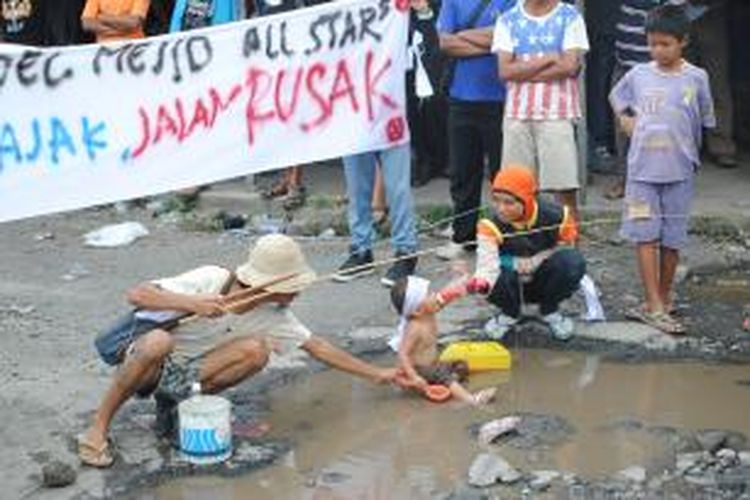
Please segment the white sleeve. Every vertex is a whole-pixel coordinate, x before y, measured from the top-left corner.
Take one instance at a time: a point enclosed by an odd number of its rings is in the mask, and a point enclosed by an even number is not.
[[[574,50],[579,50],[584,52],[588,51],[590,47],[586,28],[583,16],[579,15],[567,26],[564,36],[563,43],[563,51]]]
[[[492,288],[500,275],[500,266],[497,241],[491,238],[481,235],[477,237],[476,268],[474,276],[486,280]]]
[[[493,34],[492,53],[505,52],[514,53],[515,47],[510,30],[505,22],[501,17],[496,22]]]
[[[228,270],[218,266],[203,266],[173,277],[159,279],[152,281],[153,284],[171,292],[189,295],[216,293],[220,293],[227,281],[230,275]]]

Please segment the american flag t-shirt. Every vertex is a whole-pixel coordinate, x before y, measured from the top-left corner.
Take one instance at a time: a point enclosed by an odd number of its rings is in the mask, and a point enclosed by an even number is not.
[[[551,53],[561,54],[565,51],[574,49],[586,52],[589,47],[584,20],[575,7],[560,2],[550,13],[542,17],[530,16],[520,4],[499,18],[495,28],[493,52],[509,52],[521,60],[530,60]],[[507,93],[505,111],[506,117],[521,120],[565,120],[581,118],[579,89],[576,77],[570,77],[558,80],[542,82],[522,81],[507,82]]]

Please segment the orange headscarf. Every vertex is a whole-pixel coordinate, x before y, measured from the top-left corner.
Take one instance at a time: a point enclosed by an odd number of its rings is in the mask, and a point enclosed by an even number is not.
[[[532,171],[526,167],[520,165],[510,164],[501,168],[494,178],[491,189],[495,192],[505,192],[512,195],[521,201],[524,207],[524,216],[527,218],[532,216],[534,210],[535,200],[537,192],[537,183],[534,175]]]

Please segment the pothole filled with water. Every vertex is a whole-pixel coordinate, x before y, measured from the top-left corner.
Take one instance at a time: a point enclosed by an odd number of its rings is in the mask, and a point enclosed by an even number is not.
[[[592,355],[535,350],[516,352],[512,371],[472,375],[470,388],[499,387],[497,402],[482,408],[470,408],[453,403],[434,404],[387,387],[376,387],[335,372],[318,373],[271,392],[269,412],[261,417],[269,422],[272,430],[262,439],[290,441],[292,450],[271,466],[235,479],[196,477],[170,482],[140,496],[164,500],[208,498],[228,499],[239,498],[341,499],[446,498],[477,490],[467,489],[468,470],[481,452],[499,455],[521,472],[523,479],[492,494],[502,499],[528,494],[533,471],[555,471],[556,479],[537,493],[551,498],[576,496],[570,492],[595,484],[607,491],[620,485],[633,491],[669,491],[670,486],[720,491],[724,475],[734,481],[730,494],[750,492],[750,462],[744,466],[739,458],[749,459],[744,435],[750,436],[750,371],[746,365],[709,365],[696,363],[630,364],[611,363]],[[475,434],[480,424],[508,415],[520,415],[525,423],[520,432],[489,445],[480,445]],[[677,462],[691,454],[702,475],[695,481],[684,481],[692,471],[676,473]],[[731,467],[719,468],[719,448],[736,452]]]

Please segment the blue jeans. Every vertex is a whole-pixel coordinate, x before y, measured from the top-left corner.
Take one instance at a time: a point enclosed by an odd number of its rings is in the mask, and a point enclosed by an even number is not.
[[[376,169],[379,161],[382,172],[391,225],[391,245],[394,253],[413,253],[418,247],[414,219],[413,202],[410,183],[411,173],[410,144],[406,144],[388,149],[343,157],[345,178],[347,187],[349,228],[352,236],[351,253],[361,253],[372,249],[374,234],[371,205]]]

